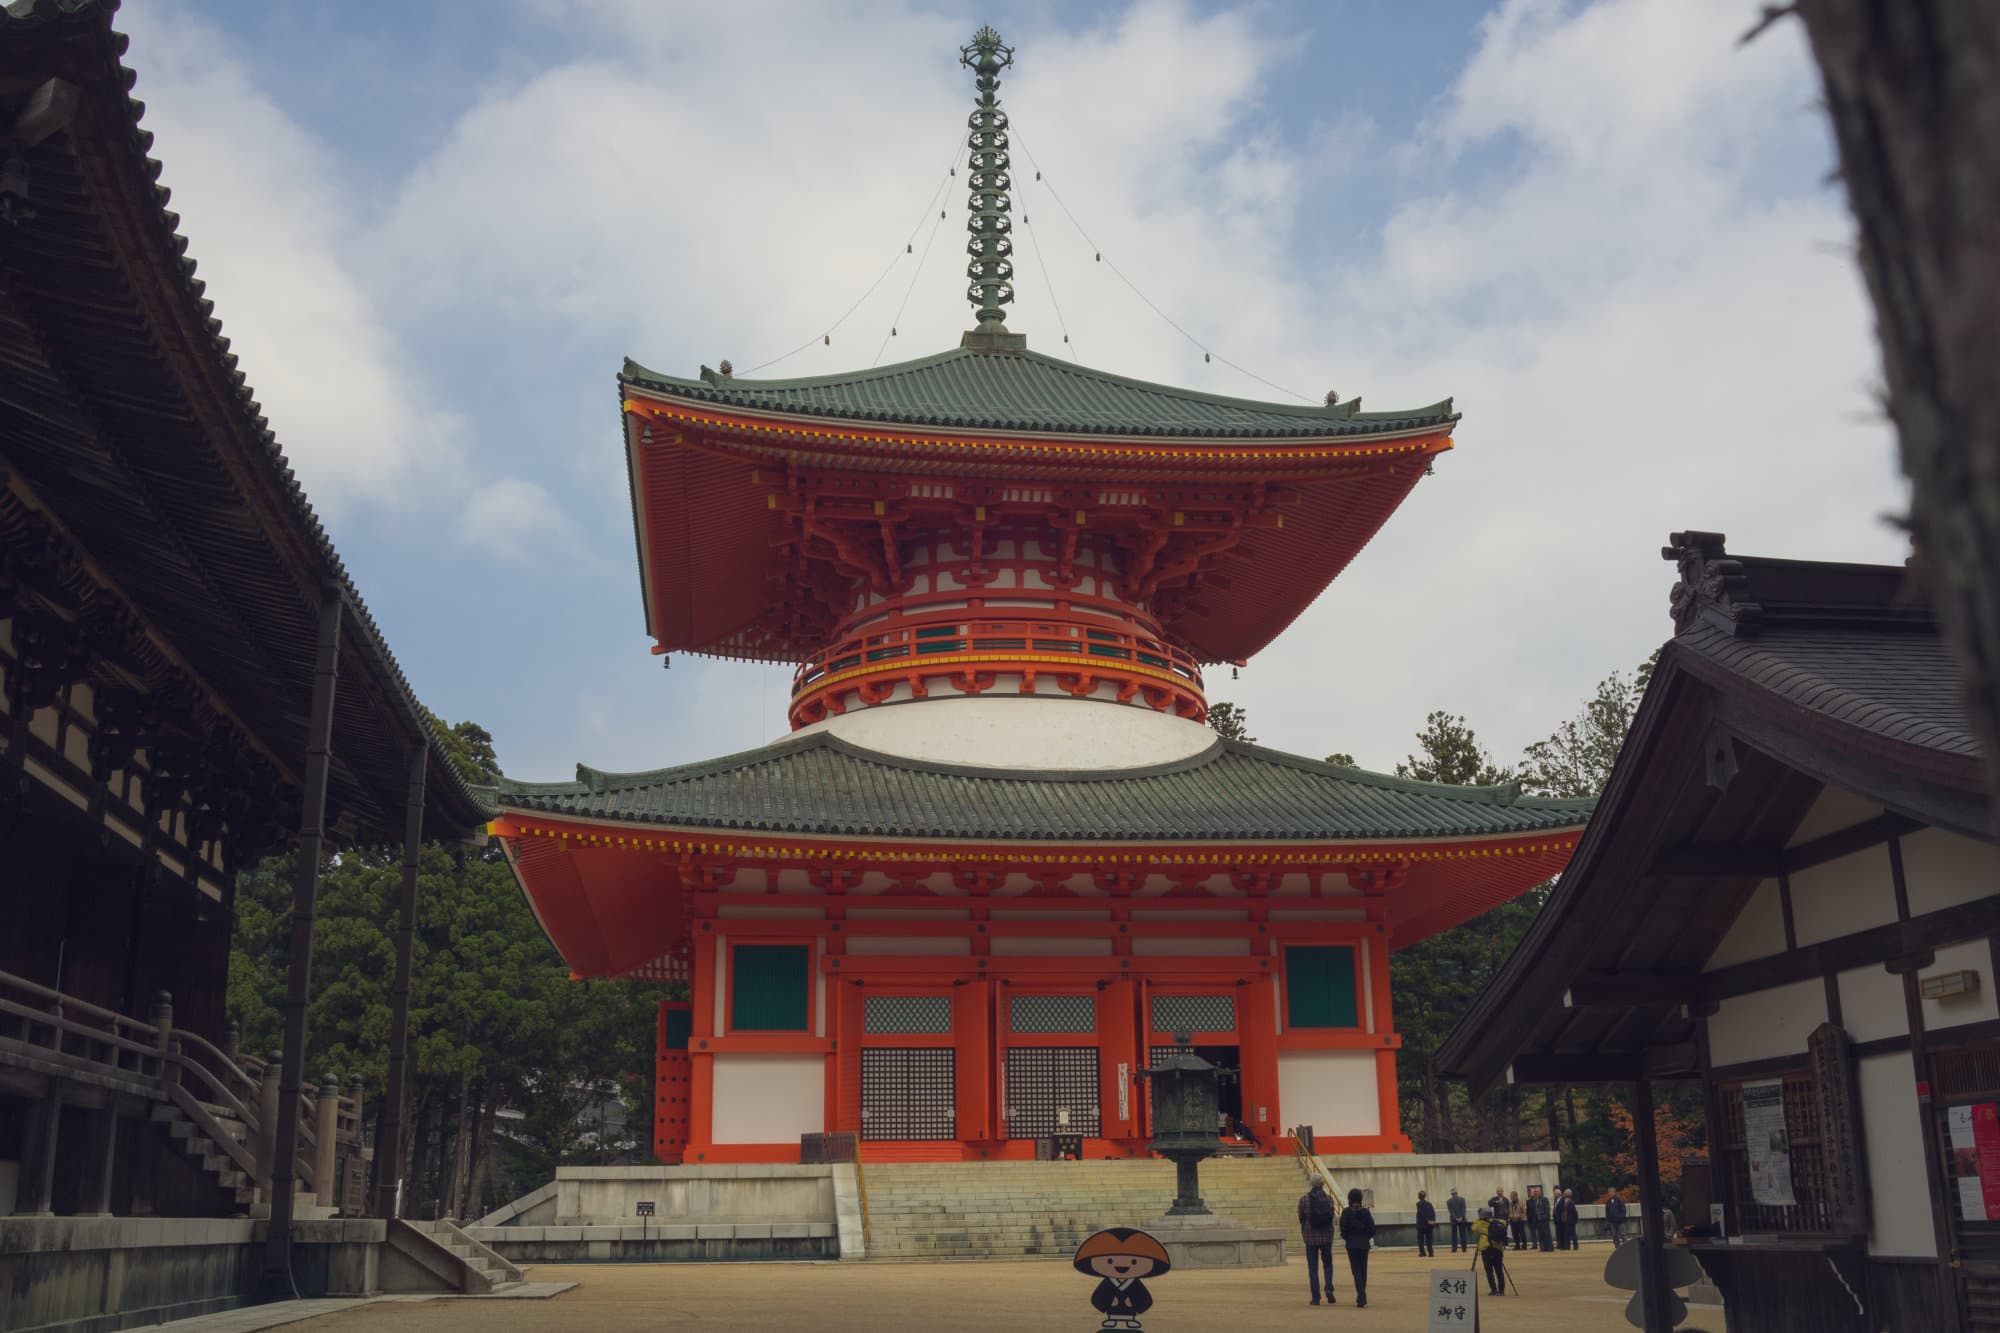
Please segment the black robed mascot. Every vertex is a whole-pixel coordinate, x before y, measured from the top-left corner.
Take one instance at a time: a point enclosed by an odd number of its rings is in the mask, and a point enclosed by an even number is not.
[[[1142,1279],[1168,1273],[1172,1264],[1165,1248],[1152,1235],[1132,1228],[1112,1228],[1096,1233],[1084,1241],[1075,1253],[1073,1265],[1080,1273],[1101,1278],[1091,1297],[1092,1306],[1103,1316],[1100,1329],[1140,1330],[1140,1318],[1152,1307],[1153,1299]]]

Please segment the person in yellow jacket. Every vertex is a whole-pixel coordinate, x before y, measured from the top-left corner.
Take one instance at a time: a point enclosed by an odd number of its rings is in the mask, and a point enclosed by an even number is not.
[[[1489,1288],[1489,1294],[1496,1296],[1504,1294],[1505,1280],[1504,1257],[1508,1242],[1508,1223],[1496,1217],[1491,1208],[1482,1207],[1474,1227],[1478,1253]]]

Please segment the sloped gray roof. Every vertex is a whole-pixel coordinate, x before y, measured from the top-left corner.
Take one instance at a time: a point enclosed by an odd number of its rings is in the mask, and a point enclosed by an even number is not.
[[[1586,821],[1592,802],[1524,797],[1515,786],[1459,787],[1403,780],[1222,739],[1190,759],[1146,768],[1068,772],[1011,770],[924,763],[865,750],[820,731],[721,759],[644,773],[610,774],[579,766],[577,781],[558,783],[501,782],[496,798],[503,808],[656,825],[835,835],[1072,840],[1154,840],[1349,839],[1507,835],[1574,827]]]
[[[1126,436],[1313,439],[1378,435],[1450,425],[1458,419],[1449,400],[1404,412],[1361,412],[1358,398],[1333,405],[1271,403],[1203,393],[1124,377],[1033,352],[956,348],[928,357],[871,369],[819,377],[776,380],[735,379],[706,369],[695,380],[668,376],[627,360],[619,382],[695,401],[796,415],[939,427]]]

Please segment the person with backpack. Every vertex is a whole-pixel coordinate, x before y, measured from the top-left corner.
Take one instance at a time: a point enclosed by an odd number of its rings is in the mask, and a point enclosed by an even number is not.
[[[1348,1207],[1340,1214],[1339,1229],[1346,1250],[1355,1288],[1357,1308],[1365,1308],[1367,1304],[1367,1280],[1368,1258],[1376,1227],[1371,1211],[1364,1206],[1362,1190],[1355,1188],[1348,1191]]]
[[[1504,1255],[1508,1242],[1508,1229],[1505,1220],[1495,1217],[1490,1207],[1481,1207],[1473,1232],[1477,1238],[1477,1251],[1489,1288],[1489,1294],[1495,1296],[1503,1295],[1505,1282]]]
[[[1336,1303],[1333,1282],[1332,1249],[1335,1215],[1334,1202],[1327,1192],[1324,1178],[1315,1176],[1307,1192],[1299,1199],[1297,1211],[1304,1245],[1311,1303],[1314,1307],[1321,1303],[1321,1272],[1324,1272],[1325,1299],[1328,1305]]]

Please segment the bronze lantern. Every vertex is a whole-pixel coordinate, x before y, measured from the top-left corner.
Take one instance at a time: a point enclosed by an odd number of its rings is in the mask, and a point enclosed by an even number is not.
[[[1198,1162],[1218,1152],[1220,1070],[1194,1053],[1187,1033],[1176,1033],[1176,1048],[1159,1064],[1136,1075],[1149,1081],[1153,1132],[1150,1149],[1177,1164],[1176,1196],[1167,1216],[1209,1216],[1209,1210],[1198,1193]]]

